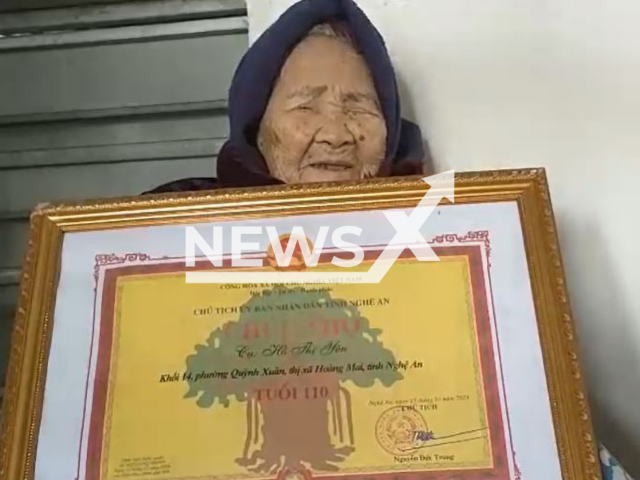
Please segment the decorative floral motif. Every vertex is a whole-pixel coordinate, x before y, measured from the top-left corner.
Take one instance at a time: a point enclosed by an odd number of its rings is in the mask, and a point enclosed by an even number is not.
[[[445,234],[436,236],[429,242],[430,244],[437,243],[461,243],[480,242],[484,243],[487,259],[490,267],[491,244],[489,232],[488,230],[482,230],[480,231],[469,231],[466,235],[450,234]]]
[[[627,473],[624,470],[617,460],[616,460],[604,446],[600,445],[599,451],[603,480],[633,480],[631,476]]]
[[[94,278],[96,286],[98,281],[100,268],[104,266],[148,261],[153,260],[148,254],[140,253],[129,253],[121,256],[111,253],[113,254],[100,254],[95,256],[94,273]]]

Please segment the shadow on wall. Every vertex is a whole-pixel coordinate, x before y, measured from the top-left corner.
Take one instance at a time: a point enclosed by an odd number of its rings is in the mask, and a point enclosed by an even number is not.
[[[401,102],[402,116],[408,120],[417,123],[417,116],[415,112],[415,104],[406,83],[400,73],[396,71],[399,93],[399,97]],[[428,134],[428,127],[421,124],[422,140],[425,157],[423,163],[423,173],[427,175],[431,175],[435,173],[435,169],[429,143],[426,137]]]
[[[582,265],[581,271],[567,271],[570,296],[577,299],[580,292],[581,303],[572,305],[574,319],[579,328],[578,341],[582,346],[589,345],[589,352],[580,356],[584,372],[590,372],[586,379],[597,439],[606,446],[628,472],[636,478],[640,478],[639,445],[634,442],[633,438],[638,426],[625,420],[625,407],[635,404],[640,397],[640,353],[634,343],[635,334],[628,328],[632,323],[630,307],[620,293],[619,278],[612,269],[613,257],[609,252],[610,245],[606,242],[595,223],[578,225],[570,216],[562,216],[558,221],[559,236],[567,238],[581,238],[581,249],[563,248],[565,269],[567,265]],[[607,317],[589,321],[585,320],[602,308],[597,304],[605,295],[609,309]],[[588,278],[581,272],[598,272],[598,278]],[[585,250],[591,253],[584,255]]]

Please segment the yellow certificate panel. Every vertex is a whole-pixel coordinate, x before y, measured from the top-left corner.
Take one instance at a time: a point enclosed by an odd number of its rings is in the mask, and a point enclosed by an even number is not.
[[[509,478],[502,406],[500,396],[480,247],[465,247],[438,250],[441,262],[419,262],[408,257],[396,263],[380,284],[283,286],[263,285],[185,284],[184,265],[163,265],[159,268],[115,269],[106,281],[97,371],[95,380],[87,462],[87,477],[98,479],[209,479],[351,477],[374,478],[399,477],[441,478],[444,471],[458,478]]]

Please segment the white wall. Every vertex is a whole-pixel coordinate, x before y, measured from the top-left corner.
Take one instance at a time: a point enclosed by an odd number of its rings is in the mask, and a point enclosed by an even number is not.
[[[640,0],[542,0],[534,1],[492,0],[362,0],[358,2],[385,36],[402,83],[405,115],[418,121],[431,148],[436,170],[462,170],[534,166],[547,167],[571,293],[599,437],[632,471],[640,472],[640,289],[640,67]],[[253,39],[293,0],[249,0],[250,34]]]

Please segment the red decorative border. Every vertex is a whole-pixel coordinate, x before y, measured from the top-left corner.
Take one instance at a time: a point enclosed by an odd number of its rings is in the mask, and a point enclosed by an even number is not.
[[[481,246],[457,245],[453,246],[435,246],[434,249],[439,256],[464,255],[468,257],[471,283],[477,326],[481,368],[485,387],[485,399],[490,428],[494,467],[490,469],[466,470],[446,470],[447,477],[463,480],[509,480],[509,473],[501,405],[487,300],[487,286],[485,282]],[[103,434],[114,323],[114,310],[117,279],[123,276],[156,273],[167,273],[185,270],[184,262],[168,262],[157,264],[140,264],[114,268],[105,271],[97,362],[94,382],[93,405],[89,426],[86,477],[92,480],[99,480],[100,474]],[[322,476],[325,480],[342,480],[347,477],[354,480],[375,479],[431,480],[442,479],[443,472],[428,472],[411,471],[374,474],[350,474]],[[465,236],[443,235],[435,238],[434,243],[472,242],[483,241],[487,254],[491,250],[488,235],[475,235],[471,232]],[[151,260],[146,254],[131,254],[123,257],[113,256],[101,256],[99,266]],[[380,252],[366,252],[366,260],[375,259]],[[195,264],[198,269],[212,267],[207,261]],[[401,258],[415,258],[410,250],[405,250]]]

